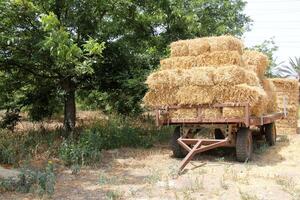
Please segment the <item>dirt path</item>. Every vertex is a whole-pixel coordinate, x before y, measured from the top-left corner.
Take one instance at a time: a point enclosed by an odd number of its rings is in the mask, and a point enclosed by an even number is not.
[[[177,170],[180,161],[171,157],[171,152],[166,145],[149,149],[124,149],[105,151],[101,169],[82,169],[78,175],[72,175],[70,170],[63,170],[58,176],[54,199],[171,199],[204,199],[257,200],[255,199],[278,200],[300,199],[300,134],[286,137],[279,136],[276,146],[267,148],[263,145],[256,151],[252,162],[244,164],[238,163],[234,160],[234,150],[219,151],[207,153],[194,159],[187,167],[183,174],[178,177]],[[5,193],[0,199],[34,199],[32,195]]]

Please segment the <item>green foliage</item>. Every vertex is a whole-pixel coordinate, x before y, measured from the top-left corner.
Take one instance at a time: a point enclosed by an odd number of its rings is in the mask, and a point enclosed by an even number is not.
[[[59,71],[60,76],[69,77],[74,77],[83,75],[88,74],[93,74],[92,64],[97,62],[102,53],[104,47],[104,43],[98,44],[94,39],[90,38],[82,46],[82,50],[79,45],[75,43],[70,32],[67,31],[65,27],[63,27],[53,12],[47,15],[43,14],[41,18],[42,27],[47,34],[46,38],[41,42],[43,50],[49,52],[54,62],[53,70]],[[94,57],[95,54],[99,57]]]
[[[0,128],[4,129],[8,129],[12,131],[14,131],[14,129],[17,123],[20,121],[21,117],[19,114],[19,110],[17,109],[13,109],[15,110],[8,110],[6,111],[4,116],[2,120],[0,120]]]
[[[274,41],[274,38],[269,38],[271,39],[267,40],[264,41],[260,44],[254,46],[250,48],[249,49],[258,51],[263,53],[267,55],[269,59],[269,65],[266,71],[266,75],[269,77],[271,77],[271,73],[270,72],[272,68],[280,64],[280,63],[277,62],[276,57],[274,57],[274,53],[278,50],[278,45],[277,47]]]
[[[29,192],[38,194],[40,196],[46,195],[50,196],[53,195],[56,181],[56,177],[54,173],[53,165],[50,161],[44,170],[39,170],[31,168],[23,168],[17,179],[4,179],[0,180],[0,191],[15,191],[24,193],[28,193]]]
[[[68,139],[64,140],[60,148],[59,154],[61,159],[69,166],[72,165],[90,165],[98,162],[101,158],[101,151],[104,149],[114,149],[122,147],[142,147],[146,148],[151,147],[154,142],[161,141],[166,141],[165,137],[169,137],[170,128],[165,128],[161,130],[157,130],[157,128],[153,127],[146,129],[142,127],[136,127],[131,124],[130,119],[115,118],[104,123],[100,124],[96,124],[92,126],[92,128],[85,130],[80,134],[80,138],[78,140]]]
[[[77,104],[80,110],[97,110],[101,109],[104,111],[109,113],[112,112],[112,108],[109,103],[109,94],[106,92],[101,92],[97,90],[85,91],[87,90],[79,90],[77,94]]]
[[[0,102],[3,102],[2,107],[6,109],[9,108],[21,108],[25,106],[33,120],[39,120],[45,117],[51,116],[64,102],[62,96],[71,96],[69,94],[75,91],[77,87],[82,85],[86,76],[92,76],[95,66],[101,63],[103,59],[101,55],[104,48],[104,43],[99,43],[94,39],[90,37],[80,40],[76,36],[76,31],[62,22],[58,14],[50,10],[43,10],[47,7],[42,7],[41,2],[28,0],[18,1],[4,0],[0,2],[0,26],[1,30],[0,39],[0,90]],[[38,101],[42,95],[43,101]],[[50,95],[44,94],[48,91]],[[41,111],[40,116],[37,114]]]

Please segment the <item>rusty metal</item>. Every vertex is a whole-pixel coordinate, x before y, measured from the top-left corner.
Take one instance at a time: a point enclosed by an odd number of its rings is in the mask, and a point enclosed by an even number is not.
[[[218,104],[208,105],[208,104],[188,106],[188,105],[173,106],[169,106],[162,108],[156,108],[156,123],[159,125],[170,125],[193,124],[241,124],[246,127],[250,127],[252,125],[261,125],[274,122],[275,120],[284,118],[285,116],[284,112],[274,113],[266,115],[259,117],[250,116],[250,109],[248,103],[228,103],[224,104]],[[232,117],[234,118],[221,117],[213,119],[214,118],[205,118],[201,112],[203,108],[223,108],[226,107],[239,107],[244,108],[245,112],[245,117]],[[185,119],[187,118],[172,118],[168,117],[167,119],[160,119],[160,113],[162,110],[166,112],[173,110],[182,109],[197,109],[197,116],[194,118]]]
[[[189,152],[185,158],[182,161],[180,165],[179,170],[182,171],[185,167],[196,154],[219,147],[232,146],[229,142],[229,139],[227,138],[220,140],[214,139],[216,140],[210,139],[187,139],[180,137],[177,141],[183,148]],[[193,145],[193,147],[192,148],[187,145]]]

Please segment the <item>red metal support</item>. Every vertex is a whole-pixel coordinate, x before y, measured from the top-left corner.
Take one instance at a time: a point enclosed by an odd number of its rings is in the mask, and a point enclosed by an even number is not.
[[[196,154],[219,147],[230,146],[228,137],[222,140],[206,139],[187,139],[179,137],[178,142],[183,148],[189,152],[186,156],[182,161],[179,168],[179,171],[182,171],[185,167]],[[195,145],[191,148],[187,145]]]

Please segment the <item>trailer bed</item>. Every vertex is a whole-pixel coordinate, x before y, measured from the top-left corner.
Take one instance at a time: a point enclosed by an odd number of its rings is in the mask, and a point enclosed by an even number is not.
[[[167,125],[193,124],[243,124],[247,127],[255,125],[256,126],[260,126],[271,123],[279,119],[283,119],[287,115],[286,111],[282,112],[277,112],[263,115],[259,117],[253,116],[250,115],[249,104],[247,103],[228,103],[226,104],[202,105],[188,106],[184,105],[180,106],[171,106],[156,108],[156,122],[158,126]],[[202,114],[202,110],[208,108],[223,108],[226,107],[239,107],[244,108],[245,116],[241,117],[228,118],[228,117],[209,118],[205,118]],[[177,110],[179,109],[197,109],[197,116],[194,118],[172,118],[167,115],[172,110]],[[165,115],[165,118],[162,118],[161,115]]]

